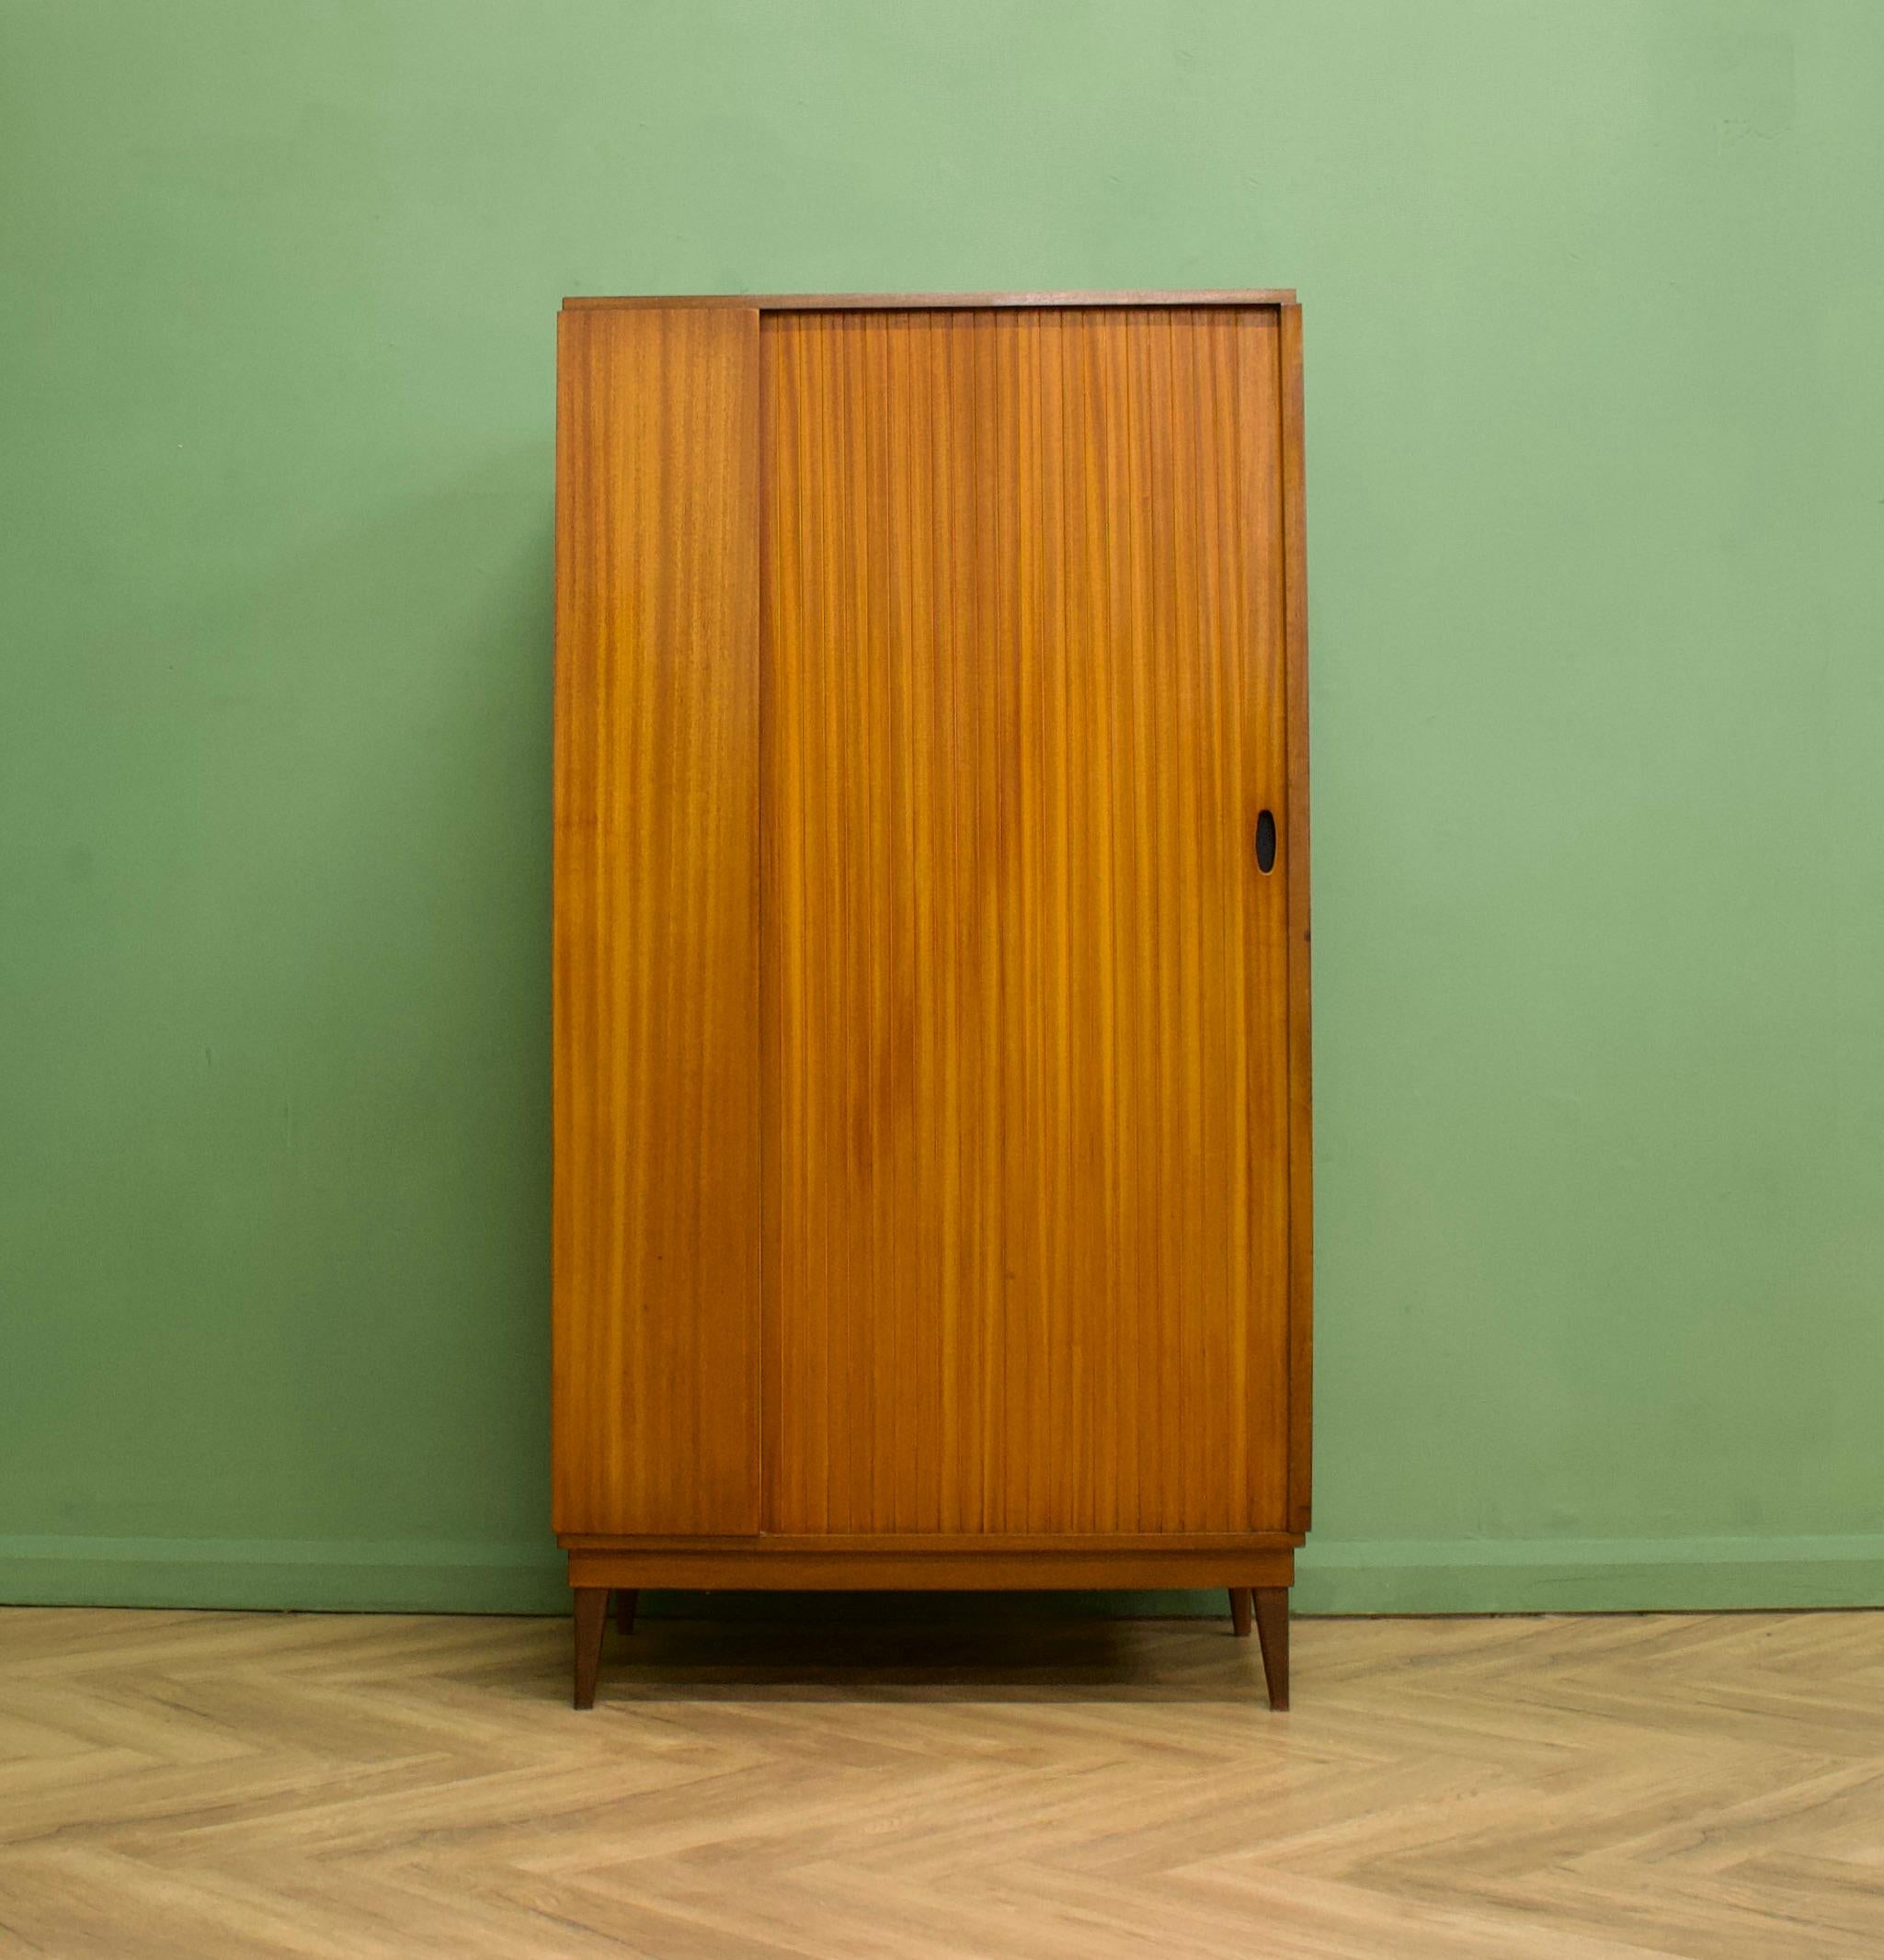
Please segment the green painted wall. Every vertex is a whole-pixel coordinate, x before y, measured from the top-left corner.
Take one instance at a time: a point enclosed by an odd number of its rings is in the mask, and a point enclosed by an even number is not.
[[[1299,1597],[1311,1608],[1884,1601],[1884,10],[1865,0],[1440,0],[1304,6],[1297,0],[745,0],[6,1],[0,36],[0,1590],[17,1598],[260,1603],[554,1604],[545,1539],[549,564],[553,313],[565,291],[1296,284],[1307,302],[1317,826],[1320,1230],[1319,1524]]]

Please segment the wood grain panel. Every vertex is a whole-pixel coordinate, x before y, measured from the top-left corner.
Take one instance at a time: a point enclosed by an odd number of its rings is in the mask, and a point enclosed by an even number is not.
[[[1259,873],[1251,843],[1261,810],[1285,811],[1279,327],[1274,310],[768,313],[761,330],[766,433],[763,1014],[769,1528],[788,1532],[1068,1533],[1280,1530],[1287,1512],[1287,868]]]
[[[1106,1539],[1091,1549],[1014,1552],[983,1547],[968,1551],[888,1550],[833,1551],[817,1544],[805,1550],[782,1550],[766,1536],[750,1544],[717,1548],[570,1553],[570,1579],[574,1589],[812,1590],[1211,1590],[1237,1586],[1288,1587],[1294,1578],[1294,1550],[1246,1543],[1223,1552],[1179,1547],[1122,1551]]]
[[[1287,805],[1284,837],[1288,908],[1290,1303],[1288,1528],[1306,1534],[1311,1517],[1313,1328],[1313,1180],[1309,866],[1310,860],[1307,544],[1301,308],[1290,303],[1279,310],[1284,558]]]
[[[1258,307],[1295,304],[1293,289],[1227,289],[1193,291],[1053,291],[963,293],[570,296],[562,301],[565,310],[708,307],[730,307],[771,312],[967,309]]]
[[[753,312],[697,309],[564,314],[559,359],[554,1054],[554,1524],[562,1532],[743,1532],[759,1523],[757,919],[759,320]]]
[[[763,1551],[868,1554],[891,1551],[1083,1554],[1088,1555],[1113,1551],[1188,1550],[1208,1552],[1294,1551],[1303,1541],[1295,1533],[1240,1531],[1232,1532],[1007,1534],[995,1538],[984,1533],[759,1533],[742,1538],[726,1534],[565,1534],[561,1544],[570,1554],[698,1550],[731,1553],[748,1546]]]

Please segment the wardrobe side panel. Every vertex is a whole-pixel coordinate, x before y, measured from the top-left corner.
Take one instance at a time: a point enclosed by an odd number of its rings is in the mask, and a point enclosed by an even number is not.
[[[1279,308],[1285,671],[1288,783],[1284,859],[1288,906],[1290,1301],[1288,1530],[1307,1533],[1311,1515],[1313,1328],[1313,1186],[1309,864],[1310,860],[1307,564],[1301,308],[1292,303]]]
[[[759,1522],[758,741],[759,737],[759,315],[730,308],[565,313],[559,322],[556,557],[554,997],[554,1510],[559,1533],[750,1533]]]

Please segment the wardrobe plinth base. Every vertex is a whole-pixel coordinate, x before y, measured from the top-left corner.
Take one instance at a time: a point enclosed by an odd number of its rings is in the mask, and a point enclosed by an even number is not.
[[[1297,1538],[1266,1534],[1239,1539],[1227,1536],[1182,1543],[962,1548],[956,1545],[922,1548],[904,1541],[881,1549],[762,1539],[661,1544],[640,1540],[623,1545],[588,1540],[566,1546],[575,1606],[575,1706],[591,1707],[611,1594],[618,1601],[618,1623],[625,1633],[633,1626],[633,1598],[645,1590],[1227,1590],[1237,1632],[1245,1635],[1252,1622],[1260,1637],[1271,1706],[1285,1710],[1288,1702],[1288,1597]]]

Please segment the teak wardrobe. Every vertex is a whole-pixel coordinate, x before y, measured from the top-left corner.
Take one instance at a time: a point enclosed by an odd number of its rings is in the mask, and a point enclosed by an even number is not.
[[[1287,1588],[1309,1517],[1310,1195],[1306,647],[1299,309],[1287,292],[569,300],[559,317],[554,983],[554,1521],[575,1589],[575,1701],[592,1703],[611,1592],[625,1628],[638,1588],[1227,1588],[1237,1632],[1258,1623],[1272,1704],[1287,1704]]]

